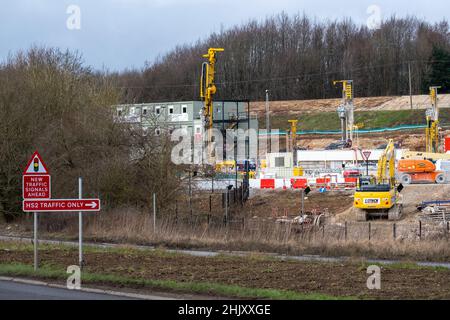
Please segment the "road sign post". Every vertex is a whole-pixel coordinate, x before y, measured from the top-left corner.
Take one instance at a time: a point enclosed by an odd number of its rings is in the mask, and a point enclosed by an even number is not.
[[[82,177],[78,178],[78,186],[79,192],[78,199],[51,199],[51,177],[48,172],[47,168],[37,150],[32,156],[27,165],[23,173],[22,186],[22,193],[23,197],[22,210],[25,212],[33,212],[34,216],[34,271],[38,269],[39,262],[38,257],[38,224],[39,212],[78,212],[79,216],[79,266],[82,267],[83,263],[83,218],[82,216],[84,212],[96,212],[100,211],[100,199],[82,199]]]
[[[51,199],[51,177],[49,174],[48,170],[39,153],[36,151],[29,160],[22,176],[22,194],[24,201],[28,199]],[[33,225],[33,230],[34,234],[33,238],[34,254],[34,270],[37,271],[39,266],[38,247],[38,231],[39,215],[37,211],[28,211],[33,213],[34,218]]]
[[[82,243],[83,231],[83,220],[82,213],[80,210],[79,215],[79,267],[82,268],[83,262],[83,252],[82,248],[83,242]],[[78,181],[79,193],[79,199],[82,199],[82,177],[79,177]]]
[[[368,172],[369,162],[369,158],[371,154],[371,151],[370,151],[366,150],[368,151],[363,151],[362,154],[364,159],[366,163],[366,176],[370,175],[369,174]]]
[[[156,232],[156,193],[153,193],[153,233],[155,236]]]
[[[37,271],[38,267],[38,213],[36,212],[34,212],[34,271]]]

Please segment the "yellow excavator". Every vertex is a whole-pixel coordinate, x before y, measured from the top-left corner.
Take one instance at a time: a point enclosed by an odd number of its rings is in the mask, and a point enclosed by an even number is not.
[[[376,177],[372,176],[364,176],[359,178],[358,184],[354,196],[353,210],[356,212],[357,221],[366,221],[371,218],[387,218],[394,221],[400,219],[402,210],[402,205],[399,193],[404,188],[401,184],[397,186],[395,176],[395,148],[393,140],[391,138],[386,148],[378,160],[377,173]]]

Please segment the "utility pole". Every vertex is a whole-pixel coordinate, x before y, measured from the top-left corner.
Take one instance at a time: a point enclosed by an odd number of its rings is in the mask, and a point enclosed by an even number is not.
[[[409,82],[409,87],[410,103],[410,108],[412,111],[413,107],[412,92],[412,86],[411,69],[411,64],[412,63],[408,62],[408,66]]]
[[[155,236],[156,232],[156,193],[153,193],[153,233]]]
[[[266,93],[265,109],[266,115],[266,125],[267,143],[267,153],[271,153],[271,140],[270,129],[271,131],[270,124],[270,119],[269,100],[269,90],[266,89],[265,93]]]
[[[303,215],[304,211],[304,190],[302,187],[301,194],[301,215]]]

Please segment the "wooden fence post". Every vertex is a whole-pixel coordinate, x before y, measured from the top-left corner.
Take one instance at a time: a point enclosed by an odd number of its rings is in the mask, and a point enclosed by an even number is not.
[[[422,223],[420,219],[419,221],[419,239],[423,238],[422,237]]]
[[[176,225],[178,221],[178,202],[179,201],[175,200],[175,221]]]
[[[369,221],[368,226],[368,238],[370,242],[371,239],[371,224]]]
[[[344,228],[345,241],[347,241],[347,231],[348,233],[347,228],[347,221],[345,221]]]
[[[393,226],[393,239],[396,240],[396,223],[394,223]]]

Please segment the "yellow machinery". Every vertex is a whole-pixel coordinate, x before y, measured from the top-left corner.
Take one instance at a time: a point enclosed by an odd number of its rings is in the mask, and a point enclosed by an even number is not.
[[[381,218],[386,217],[390,220],[396,220],[400,219],[402,206],[398,193],[402,190],[403,186],[396,186],[395,173],[395,147],[392,139],[390,139],[388,145],[378,161],[377,172],[376,177],[360,177],[354,196],[354,202],[353,206],[357,216],[357,221],[365,221],[370,218],[375,217]]]
[[[340,120],[341,118],[342,141],[346,143],[353,140],[354,113],[353,99],[354,95],[353,86],[353,80],[339,80],[337,81],[333,81],[333,85],[342,84],[342,103],[337,110]]]
[[[295,152],[296,144],[297,130],[297,126],[298,120],[288,120],[288,121],[291,125],[291,141],[292,151]]]
[[[298,120],[288,120],[288,121],[291,125],[291,130],[290,128],[291,134],[291,147],[293,154],[294,166],[293,170],[293,174],[295,177],[302,176],[303,176],[304,171],[302,167],[298,165],[297,152],[296,153],[297,141],[297,128]]]
[[[223,48],[209,48],[208,53],[202,56],[205,58],[208,58],[208,62],[204,62],[202,65],[202,70],[200,82],[200,96],[204,101],[204,107],[203,111],[204,123],[205,128],[208,132],[208,142],[210,142],[210,130],[213,125],[213,95],[216,93],[217,89],[215,85],[215,73],[216,53],[225,51]]]
[[[234,172],[236,164],[237,163],[233,160],[224,160],[226,161],[219,162],[215,164],[215,171],[218,172],[226,173],[230,173]]]
[[[439,110],[438,105],[437,90],[442,87],[439,87],[434,86],[430,88],[431,108],[427,110],[426,115],[426,120],[427,124],[426,131],[426,153],[439,153]]]

